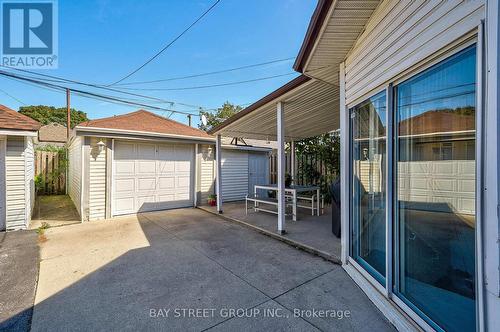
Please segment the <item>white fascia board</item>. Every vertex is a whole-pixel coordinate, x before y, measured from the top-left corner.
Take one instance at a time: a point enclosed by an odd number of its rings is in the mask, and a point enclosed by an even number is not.
[[[93,133],[114,134],[137,135],[149,136],[153,137],[164,138],[187,139],[200,141],[205,142],[211,142],[211,143],[215,142],[215,138],[206,138],[195,136],[181,135],[171,134],[167,134],[152,132],[139,131],[131,130],[115,129],[92,127],[83,127],[77,126],[75,128],[77,136],[80,132],[84,134],[86,133]]]
[[[271,148],[263,147],[245,146],[237,145],[239,146],[233,145],[222,145],[223,150],[224,149],[231,150],[253,151],[262,152],[272,152],[273,149]]]
[[[11,136],[21,136],[36,137],[38,136],[38,132],[36,131],[28,131],[16,130],[12,130],[2,129],[4,130],[0,130],[0,135]]]

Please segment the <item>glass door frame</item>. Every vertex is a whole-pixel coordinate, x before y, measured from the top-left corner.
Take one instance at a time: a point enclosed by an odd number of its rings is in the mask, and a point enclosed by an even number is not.
[[[475,272],[476,284],[476,329],[481,331],[484,324],[483,274],[482,253],[482,194],[484,186],[483,171],[483,160],[484,140],[483,136],[484,80],[484,31],[483,22],[475,30],[465,35],[431,59],[427,59],[424,64],[418,64],[400,74],[382,87],[375,89],[352,102],[344,108],[347,113],[347,159],[343,166],[348,166],[346,186],[349,200],[347,216],[348,228],[348,234],[346,234],[347,258],[344,264],[350,265],[391,304],[395,305],[421,327],[426,330],[440,330],[439,326],[435,325],[429,317],[427,322],[421,315],[427,317],[423,312],[417,313],[419,309],[411,307],[404,301],[394,294],[395,282],[399,277],[397,251],[395,247],[398,235],[394,225],[394,220],[397,220],[396,188],[394,171],[397,163],[396,141],[397,137],[394,132],[396,117],[394,95],[396,85],[422,72],[436,64],[474,45],[476,46],[476,175],[476,191],[475,203],[476,207],[475,256],[479,258],[475,260],[476,268]],[[353,229],[352,210],[352,197],[353,193],[352,182],[353,171],[352,166],[353,151],[351,109],[359,103],[381,92],[385,87],[386,93],[387,120],[386,137],[386,153],[387,157],[386,168],[386,266],[385,286],[375,278],[360,264],[352,257],[351,238]]]

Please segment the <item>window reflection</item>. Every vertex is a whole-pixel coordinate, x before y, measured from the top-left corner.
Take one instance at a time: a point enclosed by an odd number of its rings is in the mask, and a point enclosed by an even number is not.
[[[382,92],[351,109],[352,133],[352,184],[353,192],[352,207],[353,235],[352,246],[353,257],[369,271],[377,279],[382,283],[385,277],[386,261],[385,221],[386,189],[386,93]]]
[[[476,49],[472,47],[431,68],[419,75],[401,84],[396,88],[397,120],[397,187],[399,271],[398,289],[403,298],[420,310],[428,317],[446,330],[464,331],[475,329],[475,144],[475,103]]]

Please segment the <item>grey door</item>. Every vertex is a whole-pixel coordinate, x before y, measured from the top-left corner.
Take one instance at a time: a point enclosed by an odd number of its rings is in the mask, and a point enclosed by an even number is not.
[[[254,190],[254,186],[260,184],[269,184],[269,159],[267,153],[249,152],[248,156],[249,164],[249,171],[248,192],[253,194]],[[259,196],[265,193],[263,192],[258,192]]]

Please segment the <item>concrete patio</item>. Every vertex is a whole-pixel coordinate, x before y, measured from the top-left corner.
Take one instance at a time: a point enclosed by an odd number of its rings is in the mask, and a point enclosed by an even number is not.
[[[180,209],[131,216],[48,229],[45,233],[47,240],[41,244],[40,273],[32,324],[32,331],[63,330],[177,330],[201,331],[210,329],[224,331],[244,330],[309,331],[343,330],[352,331],[382,331],[393,330],[392,326],[376,308],[340,266],[291,247],[280,242],[198,209]],[[209,309],[206,315],[199,313],[174,315],[176,309]],[[320,317],[313,315],[313,310],[328,310],[336,312],[336,316]],[[245,311],[244,318],[231,313],[231,309]],[[271,317],[270,312],[280,316]]]
[[[298,217],[295,222],[290,218],[286,218],[286,234],[281,237],[288,239],[298,244],[314,249],[326,257],[331,256],[333,260],[340,261],[341,245],[340,238],[337,238],[332,232],[331,210],[330,206],[325,206],[324,213],[319,216],[312,216],[310,211],[298,208]],[[245,202],[231,202],[223,204],[223,217],[243,222],[274,234],[279,235],[277,231],[277,216],[270,213],[255,211],[249,207],[248,213],[245,213]],[[203,206],[202,208],[210,211],[216,213],[216,207]]]

